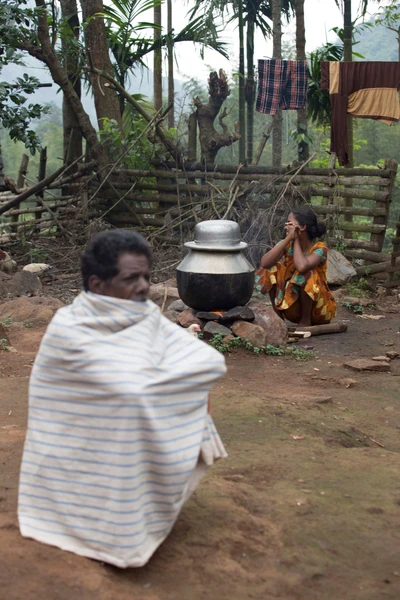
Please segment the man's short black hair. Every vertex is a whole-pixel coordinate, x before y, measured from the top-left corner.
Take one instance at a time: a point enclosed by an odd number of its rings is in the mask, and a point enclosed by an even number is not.
[[[152,259],[152,252],[150,247],[144,238],[139,233],[129,230],[117,229],[97,234],[90,240],[86,249],[81,258],[81,271],[83,280],[83,284],[85,291],[89,291],[89,278],[94,274],[104,281],[109,281],[119,272],[118,265],[118,260],[120,255],[126,252],[145,256],[151,267]]]

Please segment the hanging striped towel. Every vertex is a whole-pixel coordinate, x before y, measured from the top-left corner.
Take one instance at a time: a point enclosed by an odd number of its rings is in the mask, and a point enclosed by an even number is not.
[[[209,465],[227,455],[207,409],[208,395],[212,386],[227,370],[221,354],[163,317],[158,307],[150,301],[134,302],[82,292],[70,306],[64,307],[57,312],[44,337],[30,379],[28,428],[21,467],[18,510],[20,529],[23,536],[123,568],[144,565],[169,533],[185,501],[193,491]]]

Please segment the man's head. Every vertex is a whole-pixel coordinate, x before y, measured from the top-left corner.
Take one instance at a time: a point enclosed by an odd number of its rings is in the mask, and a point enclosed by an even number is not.
[[[84,289],[97,294],[135,301],[145,301],[149,290],[150,270],[152,259],[152,253],[150,247],[142,236],[136,232],[125,230],[113,230],[98,234],[91,239],[81,258],[81,267]]]

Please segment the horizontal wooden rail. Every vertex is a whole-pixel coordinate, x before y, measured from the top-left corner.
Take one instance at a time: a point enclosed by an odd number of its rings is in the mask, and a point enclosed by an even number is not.
[[[385,208],[370,208],[354,206],[353,207],[349,207],[334,205],[312,205],[313,210],[319,215],[327,215],[336,216],[348,214],[355,216],[385,216],[388,214],[388,210]]]

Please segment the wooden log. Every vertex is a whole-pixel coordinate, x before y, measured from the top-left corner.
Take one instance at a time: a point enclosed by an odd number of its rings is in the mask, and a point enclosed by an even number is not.
[[[339,230],[348,231],[362,232],[369,233],[376,233],[387,230],[385,225],[354,223],[346,223],[342,222],[338,223],[337,227]],[[379,245],[375,242],[376,245],[380,251]],[[344,241],[347,243],[347,240]]]
[[[21,215],[33,213],[46,212],[42,207],[30,207],[22,209],[13,209],[9,211],[2,216],[9,217],[15,215]],[[47,205],[51,210],[67,206],[76,200],[75,196],[68,199],[68,197],[64,197],[64,200],[59,202],[54,203]]]
[[[82,159],[80,156],[79,160],[75,161],[67,166],[64,165],[57,170],[52,174],[45,179],[20,194],[13,199],[0,206],[0,215],[4,214],[8,210],[13,207],[18,205],[30,197],[36,194],[46,187],[56,179],[62,174],[74,166],[75,163]]]
[[[47,147],[43,147],[40,152],[40,160],[38,178],[39,183],[44,180],[46,176],[47,154]],[[38,192],[37,197],[39,201],[36,206],[42,206],[41,199],[43,202],[44,196],[44,191],[43,189]],[[35,212],[35,218],[40,220],[41,212]]]
[[[316,214],[321,215],[327,215],[338,216],[342,214],[349,214],[357,216],[387,216],[387,210],[386,206],[383,208],[375,208],[359,207],[355,206],[351,207],[341,206],[332,204],[323,206],[317,205],[312,205],[312,208]]]
[[[124,227],[122,226],[127,225],[140,225],[139,220],[132,215],[127,215],[121,218],[116,215],[115,217],[109,215],[109,221],[112,225]],[[157,227],[161,227],[164,225],[164,221],[165,220],[161,219],[141,218],[142,224]]]
[[[186,173],[180,170],[139,170],[126,169],[115,172],[126,177],[163,178],[167,177],[179,180],[195,179],[208,180],[220,179],[229,181],[234,179],[238,181],[262,181],[271,185],[275,184],[279,185],[290,181],[295,184],[307,184],[312,185],[319,183],[329,186],[329,190],[335,190],[335,194],[344,197],[341,193],[347,189],[336,186],[332,182],[342,185],[367,185],[384,187],[386,183],[389,187],[390,180],[381,177],[372,179],[371,184],[368,177],[354,178],[342,178],[335,180],[326,176],[308,176],[300,175],[294,176],[274,175],[266,176],[262,174],[243,172],[243,169],[237,172],[228,173],[215,170],[209,172],[199,171],[190,172]],[[364,190],[358,189],[360,193]]]
[[[360,248],[378,252],[378,245],[372,242],[364,240],[345,240],[346,249],[349,248]],[[336,238],[329,237],[328,242],[331,247],[335,248],[339,241],[341,241]]]
[[[24,187],[25,183],[25,178],[27,174],[28,170],[29,160],[29,156],[25,154],[22,155],[22,156],[18,174],[16,186],[17,186],[17,191],[22,189]],[[15,222],[18,221],[18,216],[13,216],[11,220]]]
[[[305,175],[324,175],[328,176],[335,175],[364,176],[386,177],[390,179],[390,171],[377,168],[340,168],[333,170],[326,168],[305,168],[300,172]],[[204,165],[203,163],[186,161],[183,165],[185,171],[193,171],[197,170],[204,171],[216,171],[228,173],[235,173],[239,167],[233,165],[211,164]],[[241,172],[252,174],[283,174],[294,173],[298,167],[256,167],[250,166],[241,168]],[[176,168],[175,162],[171,161],[166,161],[152,160],[151,163],[158,167],[164,167],[172,169]]]
[[[382,283],[383,286],[387,288],[391,288],[400,287],[400,279],[396,279],[398,280],[390,280]]]
[[[357,274],[362,275],[368,275],[376,273],[385,273],[389,272],[388,270],[392,265],[390,260],[378,263],[373,265],[369,265],[359,266],[355,268]],[[395,266],[400,266],[400,259],[396,259]]]
[[[345,249],[343,252],[344,255],[351,258],[357,258],[369,261],[376,262],[383,262],[387,261],[390,257],[390,255],[385,253],[375,252],[363,249]]]
[[[229,193],[232,189],[232,184],[228,185],[224,185],[216,184],[207,179],[204,184],[189,184],[185,183],[173,184],[168,185],[159,183],[137,182],[135,189],[172,193],[182,192],[202,194],[209,194],[212,189],[215,195],[215,187],[221,192]],[[313,208],[317,214],[327,215],[334,214],[347,214],[365,216],[383,216],[387,215],[387,208],[348,207],[335,205],[329,205],[325,206],[315,205]],[[131,188],[133,184],[127,183],[112,183],[116,189],[126,190]],[[240,189],[243,189],[245,183],[240,177],[235,186]],[[312,190],[316,190],[315,185]]]
[[[294,338],[301,339],[308,339],[310,336],[311,338],[311,332],[307,331],[299,330],[293,330],[295,331],[290,331],[290,336]]]
[[[383,202],[389,201],[390,197],[388,192],[368,190],[364,189],[340,188],[340,197],[345,198],[354,198],[372,200]],[[310,186],[309,190],[311,194],[315,196],[332,197],[337,197],[337,190],[334,188],[321,188],[314,186]]]
[[[318,325],[307,327],[301,327],[299,331],[306,332],[310,332],[312,336],[322,335],[334,333],[339,333],[347,331],[347,325],[343,323],[329,323],[331,324]],[[289,335],[296,330],[296,328],[288,327]]]
[[[393,160],[386,160],[384,166],[385,170],[389,169],[391,172],[390,180],[390,184],[389,188],[380,188],[381,191],[386,190],[389,194],[389,200],[392,195],[396,177],[397,171],[397,162]],[[386,215],[382,216],[375,216],[373,223],[376,224],[384,224],[386,229],[388,223],[389,211],[389,205],[385,202],[377,202],[376,208],[382,208],[386,207],[387,209]],[[384,245],[385,235],[385,230],[381,233],[374,233],[371,236],[371,241],[378,244],[380,251],[381,251]]]
[[[137,202],[155,202],[154,197],[149,197],[149,195],[143,194],[137,194],[133,193],[135,194],[130,194],[125,198]],[[160,194],[156,198],[167,204],[178,205],[178,198],[176,195]],[[183,201],[186,200],[186,205],[189,205],[193,203],[198,204],[204,204],[207,202],[207,198],[196,198],[187,196],[185,199],[181,198],[181,206],[184,206]],[[111,194],[108,196],[111,197]]]

